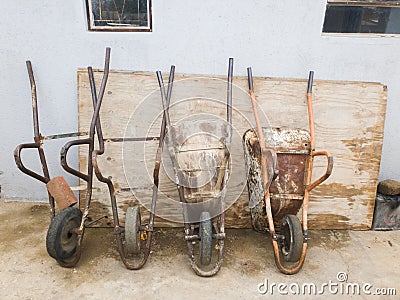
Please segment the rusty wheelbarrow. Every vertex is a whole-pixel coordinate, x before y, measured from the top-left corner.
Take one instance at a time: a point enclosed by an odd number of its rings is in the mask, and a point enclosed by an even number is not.
[[[120,256],[127,269],[136,270],[142,268],[147,261],[151,250],[151,245],[154,228],[154,223],[156,204],[158,196],[159,174],[166,127],[165,115],[161,125],[160,137],[135,137],[113,138],[105,138],[109,142],[133,142],[158,141],[158,146],[156,154],[155,164],[153,174],[153,183],[152,196],[149,220],[148,224],[142,224],[140,206],[136,205],[128,207],[125,216],[125,226],[120,225],[116,195],[116,190],[110,177],[105,177],[101,171],[98,162],[98,157],[104,154],[105,150],[104,143],[104,139],[101,138],[100,149],[94,151],[92,155],[92,161],[97,179],[102,182],[107,184],[110,196],[114,225],[114,231],[116,235],[117,245]],[[170,83],[167,94],[167,101],[169,102],[173,80],[174,68],[171,69]],[[101,105],[102,97],[96,100],[96,95],[95,88],[92,88],[92,98]],[[99,111],[96,111],[91,124],[99,123]]]
[[[333,157],[326,151],[315,151],[316,140],[315,136],[312,98],[313,70],[309,74],[307,94],[307,99],[309,126],[309,131],[296,128],[262,128],[258,114],[257,103],[253,88],[252,70],[248,67],[248,79],[249,91],[256,123],[256,130],[252,129],[245,132],[243,138],[246,166],[248,177],[247,181],[249,193],[249,204],[253,228],[258,231],[268,231],[271,235],[276,265],[281,273],[288,274],[295,274],[301,269],[304,262],[307,248],[308,232],[307,217],[310,192],[330,176],[333,166]],[[313,159],[317,156],[325,156],[327,160],[326,172],[312,183]],[[302,221],[296,216],[302,207]]]
[[[169,105],[171,93],[173,71],[171,74],[168,87],[169,94],[166,94],[161,73],[157,72],[167,129],[166,140],[175,176],[174,180],[177,186],[180,201],[183,208],[183,214],[185,237],[187,244],[190,264],[195,273],[200,276],[207,277],[215,275],[221,268],[225,236],[224,219],[226,187],[230,169],[229,154],[228,149],[231,143],[232,127],[232,88],[233,58],[229,62],[227,97],[227,120],[181,120],[171,125],[169,110]],[[213,257],[213,248],[217,249],[217,258]]]
[[[46,248],[49,255],[55,259],[62,267],[72,267],[76,265],[80,258],[81,252],[81,244],[85,228],[92,226],[96,221],[87,222],[92,193],[93,173],[93,166],[90,159],[94,150],[94,146],[97,132],[100,145],[102,140],[100,122],[95,120],[90,127],[90,132],[79,132],[64,134],[59,134],[48,136],[42,136],[39,129],[38,103],[37,98],[36,85],[30,60],[27,65],[31,88],[34,132],[34,143],[27,143],[18,145],[14,151],[14,159],[19,169],[24,173],[46,184],[49,199],[51,220],[46,238]],[[67,142],[61,150],[61,164],[65,171],[85,181],[86,183],[86,193],[84,213],[82,214],[81,208],[82,204],[75,196],[72,189],[79,190],[85,189],[85,186],[74,187],[70,187],[64,178],[60,176],[52,178],[50,177],[46,158],[43,146],[44,140],[51,140],[63,138],[75,137],[78,136],[87,136],[84,138]],[[81,145],[88,145],[88,158],[87,173],[85,174],[69,166],[67,162],[67,155],[70,147]],[[21,153],[25,149],[37,149],[42,167],[43,175],[27,168],[22,162]],[[105,63],[105,69],[102,86],[99,97],[101,98],[104,93],[104,89],[108,74],[110,53],[110,49],[107,47]],[[93,97],[94,116],[99,109],[100,103]],[[89,77],[93,78],[92,68],[88,66]],[[58,209],[56,212],[56,205]]]

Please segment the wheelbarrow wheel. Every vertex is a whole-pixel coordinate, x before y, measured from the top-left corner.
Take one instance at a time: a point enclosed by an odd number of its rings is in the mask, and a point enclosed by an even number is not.
[[[140,233],[141,219],[140,210],[139,206],[134,206],[132,207],[128,207],[126,214],[125,229],[125,235],[126,249],[128,253],[136,255],[140,253]]]
[[[202,212],[200,216],[199,237],[200,235],[199,252],[199,259],[201,264],[204,265],[209,265],[211,261],[212,255],[212,224],[211,217],[209,212]]]
[[[78,240],[78,236],[77,233],[73,233],[72,230],[79,227],[81,223],[82,217],[82,212],[78,208],[74,207],[67,207],[59,212],[53,219],[50,223],[46,238],[46,248],[49,255],[53,258],[57,260],[64,260],[70,258],[75,254]]]
[[[303,244],[303,235],[301,223],[297,217],[293,215],[285,215],[282,219],[280,226],[280,234],[284,237],[280,245],[280,251],[283,257],[286,262],[295,262],[299,261],[301,256]]]

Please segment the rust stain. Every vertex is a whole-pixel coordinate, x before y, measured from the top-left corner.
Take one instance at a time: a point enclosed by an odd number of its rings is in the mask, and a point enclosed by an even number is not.
[[[362,137],[358,137],[350,140],[341,140],[344,145],[353,153],[353,157],[357,162],[357,171],[360,172],[364,171],[365,172],[372,173],[371,178],[376,178],[379,171],[382,146],[382,134],[378,132],[376,127],[369,127],[364,130],[364,132],[373,133],[371,138]]]
[[[333,183],[325,184],[324,185],[313,190],[312,194],[314,199],[315,197],[317,202],[318,200],[316,199],[321,198],[338,198],[336,197],[351,199],[350,201],[357,201],[352,197],[365,194],[365,189],[364,187],[360,188],[355,188],[355,187],[336,182]]]
[[[312,194],[311,202],[322,202],[340,197],[347,200],[339,207],[333,207],[332,210],[338,213],[336,214],[309,214],[312,219],[311,224],[313,224],[318,228],[343,229],[364,230],[369,229],[372,222],[373,213],[375,201],[375,197],[370,197],[371,194],[375,194],[376,187],[371,187],[367,185],[360,188],[339,183],[331,183],[315,189]],[[357,212],[350,212],[360,205],[367,207],[368,212],[363,217],[363,224],[359,225],[352,223],[349,218],[340,214],[341,210],[349,217]]]
[[[304,194],[305,186],[304,182],[306,175],[306,167],[308,162],[307,155],[303,154],[291,154],[281,153],[277,152],[278,160],[278,164],[280,175],[272,183],[269,191],[273,194],[281,193],[282,194]]]
[[[309,221],[308,221],[310,229],[323,229],[330,228],[328,229],[349,230],[370,230],[371,226],[370,224],[356,224],[352,223],[349,217],[333,214],[313,214],[309,216]]]

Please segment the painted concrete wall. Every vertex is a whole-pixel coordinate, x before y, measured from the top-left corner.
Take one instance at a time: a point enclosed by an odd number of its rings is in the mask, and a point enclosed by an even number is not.
[[[15,166],[11,152],[17,144],[33,140],[29,83],[24,60],[32,60],[38,87],[41,129],[44,135],[77,130],[77,100],[76,69],[87,66],[102,67],[105,46],[112,47],[112,69],[120,69],[154,71],[158,69],[168,70],[170,64],[175,64],[179,73],[226,74],[227,57],[235,57],[235,75],[245,75],[247,65],[253,65],[254,76],[267,76],[295,78],[306,78],[310,69],[315,70],[315,79],[370,81],[382,82],[388,86],[388,99],[386,125],[380,176],[380,180],[390,178],[400,180],[399,140],[400,92],[400,38],[394,37],[373,38],[326,36],[321,35],[326,0],[279,0],[235,1],[229,0],[211,1],[153,0],[153,33],[95,33],[87,31],[84,0],[65,1],[57,0],[28,1],[2,0],[3,7],[7,8],[0,19],[0,92],[1,96],[0,125],[0,183],[4,199],[46,200],[46,191],[42,184],[21,173]],[[64,174],[58,164],[60,148],[65,141],[46,143],[51,174]],[[25,164],[39,168],[37,155],[26,155]]]

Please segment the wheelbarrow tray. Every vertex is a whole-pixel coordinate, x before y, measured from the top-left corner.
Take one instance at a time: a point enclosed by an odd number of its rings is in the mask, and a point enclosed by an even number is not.
[[[186,202],[191,203],[203,202],[220,197],[224,186],[224,178],[227,171],[229,154],[225,145],[225,140],[228,136],[228,127],[225,121],[213,120],[186,120],[170,126],[172,141],[167,140],[169,147],[170,155],[174,157],[175,164],[174,167],[176,172],[181,179],[181,183],[184,187]]]
[[[264,135],[266,147],[274,150],[277,154],[278,168],[278,175],[272,182],[269,188],[272,213],[274,217],[274,224],[278,225],[284,215],[296,215],[299,211],[303,203],[307,173],[309,169],[309,158],[311,154],[311,142],[310,133],[306,130],[301,129],[279,128],[271,128],[262,128]],[[265,217],[265,213],[264,193],[261,170],[261,153],[259,141],[255,129],[250,129],[244,133],[243,140],[246,166],[249,197],[249,205],[252,215],[253,225],[256,230],[263,230],[268,227]]]

